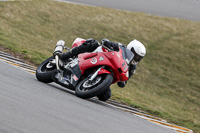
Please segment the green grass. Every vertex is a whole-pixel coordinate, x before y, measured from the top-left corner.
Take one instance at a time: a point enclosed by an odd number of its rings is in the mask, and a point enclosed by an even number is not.
[[[128,82],[126,88],[119,88],[115,85],[111,86],[113,94],[112,98],[127,104],[144,110],[157,116],[164,118],[170,122],[189,128],[200,133],[200,29],[200,23],[173,18],[160,17],[141,13],[137,13],[97,7],[91,7],[57,2],[36,0],[31,2],[0,2],[0,45],[8,48],[15,52],[20,53],[26,58],[33,61],[38,65],[43,60],[52,55],[56,42],[60,39],[65,40],[70,47],[75,37],[88,38],[93,38],[99,40],[103,38],[107,38],[113,41],[120,42],[126,44],[135,38],[144,43],[147,49],[147,55],[138,65],[136,73]]]

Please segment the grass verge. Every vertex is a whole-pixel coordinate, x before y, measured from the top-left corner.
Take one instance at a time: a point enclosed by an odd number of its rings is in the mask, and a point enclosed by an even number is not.
[[[28,2],[0,2],[0,45],[10,49],[14,52],[20,53],[26,58],[33,61],[38,64],[49,56],[51,56],[56,43],[60,39],[65,40],[69,47],[76,37],[100,39],[105,38],[126,44],[135,38],[143,42],[147,49],[147,54],[143,61],[138,65],[136,73],[128,82],[127,87],[122,89],[113,84],[112,89],[113,94],[112,98],[138,108],[145,110],[150,113],[166,119],[171,122],[191,129],[196,132],[200,131],[200,70],[200,29],[200,23],[173,18],[159,17],[142,13],[137,13],[98,7],[92,7],[49,1],[42,1],[37,0]]]

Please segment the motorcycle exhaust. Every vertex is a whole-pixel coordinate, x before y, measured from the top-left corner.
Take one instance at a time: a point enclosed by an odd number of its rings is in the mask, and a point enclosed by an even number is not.
[[[56,45],[56,47],[54,51],[55,52],[59,52],[57,51],[62,52],[65,47],[64,48],[65,42],[66,41],[60,40],[59,40]],[[55,58],[56,62],[56,66],[57,70],[60,70],[59,63],[59,58],[56,54]]]
[[[54,51],[55,52],[59,51],[62,52],[64,48],[65,42],[66,41],[60,40],[59,40],[56,45],[56,47]]]

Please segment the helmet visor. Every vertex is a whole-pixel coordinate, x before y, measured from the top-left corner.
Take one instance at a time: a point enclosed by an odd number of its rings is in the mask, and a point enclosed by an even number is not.
[[[134,57],[134,61],[139,62],[140,62],[143,57],[138,55],[139,54],[135,54]]]
[[[134,55],[134,59],[133,60],[138,63],[139,62],[140,62],[143,57],[143,56],[138,55],[135,51],[133,47],[131,50],[132,51]]]

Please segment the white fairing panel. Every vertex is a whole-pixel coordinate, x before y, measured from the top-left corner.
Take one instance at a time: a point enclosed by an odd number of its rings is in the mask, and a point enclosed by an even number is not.
[[[103,46],[100,46],[96,48],[93,52],[93,53],[96,52],[103,52],[102,47]]]
[[[81,38],[76,38],[73,43],[73,44],[79,42],[86,40]]]

